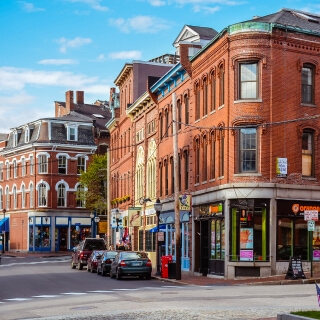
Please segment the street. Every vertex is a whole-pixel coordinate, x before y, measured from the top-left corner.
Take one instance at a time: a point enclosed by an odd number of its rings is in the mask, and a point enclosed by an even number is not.
[[[7,320],[20,319],[150,319],[255,319],[273,317],[281,313],[288,313],[294,310],[318,309],[316,290],[314,284],[304,284],[252,286],[188,286],[157,280],[150,280],[126,279],[119,281],[89,273],[85,270],[71,270],[69,257],[41,258],[6,258],[2,259],[0,267],[0,300],[1,308],[0,319]]]

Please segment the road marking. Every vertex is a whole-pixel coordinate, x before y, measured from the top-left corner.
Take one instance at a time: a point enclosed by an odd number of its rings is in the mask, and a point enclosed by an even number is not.
[[[88,291],[86,292],[93,293],[111,293],[115,291],[109,290],[96,290],[94,291]]]
[[[84,292],[83,293],[77,292],[71,292],[69,293],[61,293],[59,294],[66,295],[85,295],[88,293]]]
[[[8,267],[18,265],[29,265],[42,264],[46,263],[44,264],[51,263],[64,263],[68,261],[69,261],[69,259],[67,260],[50,260],[38,262],[29,262],[17,263],[3,264],[5,265],[1,264],[0,267],[0,268],[3,267]]]
[[[50,298],[59,297],[59,295],[42,295],[38,296],[31,296],[34,298]]]
[[[5,299],[3,300],[12,301],[24,301],[33,300],[30,298],[13,298],[11,299]]]

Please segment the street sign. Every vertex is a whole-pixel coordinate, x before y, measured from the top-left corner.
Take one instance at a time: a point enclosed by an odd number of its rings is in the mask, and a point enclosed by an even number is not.
[[[314,231],[315,229],[315,221],[312,220],[308,220],[308,231]]]
[[[311,220],[318,221],[318,211],[316,210],[305,210],[304,213],[304,220],[307,221]]]

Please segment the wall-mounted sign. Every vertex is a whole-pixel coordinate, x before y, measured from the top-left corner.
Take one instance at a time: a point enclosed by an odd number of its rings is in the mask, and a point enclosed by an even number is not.
[[[179,210],[184,211],[191,211],[191,195],[184,194],[179,196]]]
[[[277,177],[287,177],[287,158],[277,158],[276,161],[276,169]]]

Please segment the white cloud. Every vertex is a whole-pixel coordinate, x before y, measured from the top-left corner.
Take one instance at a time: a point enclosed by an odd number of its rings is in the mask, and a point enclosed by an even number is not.
[[[92,85],[99,83],[99,79],[96,77],[88,77],[84,75],[79,75],[68,72],[56,71],[52,72],[46,71],[40,71],[28,69],[23,69],[8,67],[2,67],[0,70],[0,91],[4,92],[20,90],[24,89],[27,85],[38,86],[72,87],[76,88],[85,86]]]
[[[162,6],[166,5],[166,1],[160,0],[149,0],[150,5],[160,7],[158,6]]]
[[[95,10],[100,11],[105,11],[103,12],[109,11],[109,8],[105,6],[101,6],[100,4],[101,0],[68,0],[69,2],[76,3],[83,3],[88,5]]]
[[[121,18],[117,19],[110,19],[110,24],[117,27],[123,32],[128,33],[132,31],[139,33],[156,33],[162,30],[165,30],[169,28],[169,22],[165,20],[150,16],[137,16],[132,18],[126,19]]]
[[[67,65],[75,64],[79,63],[75,60],[69,59],[43,59],[38,62],[38,64],[45,65]]]
[[[207,14],[211,14],[216,12],[220,10],[220,7],[218,6],[212,7],[204,6],[200,6],[196,5],[193,7],[193,11],[196,12],[203,12]]]
[[[19,2],[22,6],[22,9],[27,12],[29,13],[34,12],[45,11],[45,9],[41,8],[35,7],[33,3],[31,3],[23,1],[19,1]]]
[[[109,56],[111,59],[118,60],[123,60],[130,59],[134,60],[136,59],[140,59],[142,55],[141,51],[121,51],[119,52],[113,52],[109,54]]]
[[[60,51],[61,53],[65,53],[66,52],[68,48],[78,48],[82,46],[86,45],[92,42],[93,41],[89,38],[85,38],[77,37],[73,39],[67,39],[63,37],[55,41],[60,44]]]

